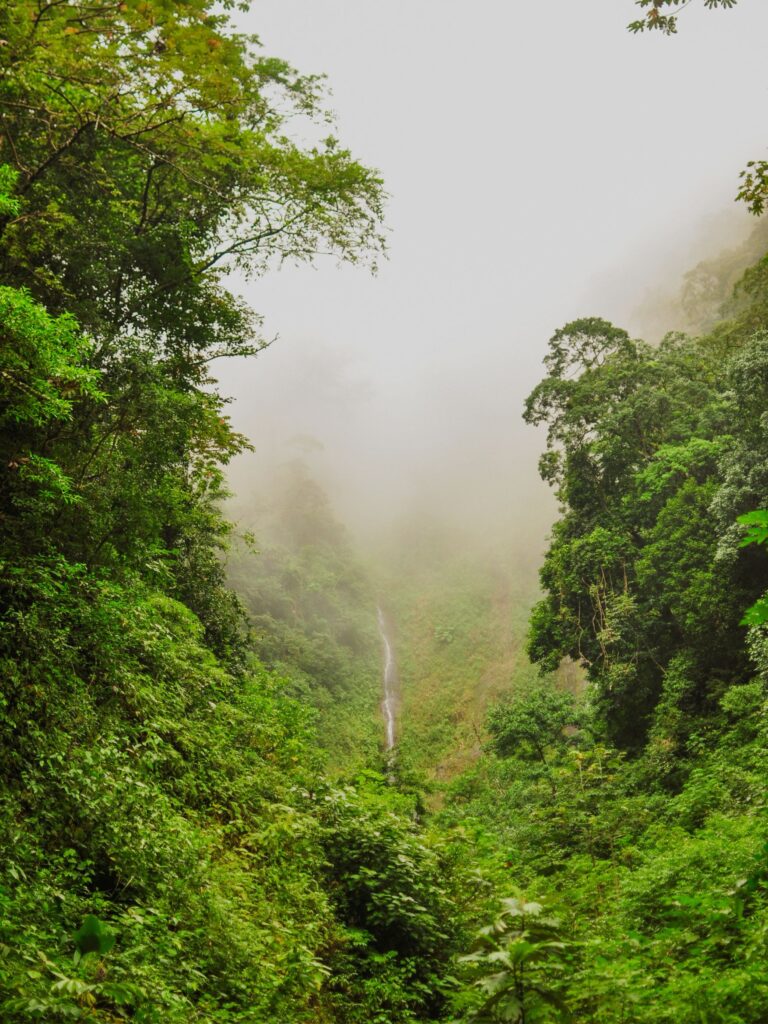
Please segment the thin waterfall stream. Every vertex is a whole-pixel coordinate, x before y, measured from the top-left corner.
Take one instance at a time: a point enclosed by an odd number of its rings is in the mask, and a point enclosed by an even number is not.
[[[380,606],[377,610],[379,631],[383,642],[384,652],[384,668],[383,677],[384,697],[382,703],[382,707],[385,723],[385,748],[388,752],[393,750],[396,738],[396,712],[398,697],[399,683],[392,644],[388,635],[386,619]]]

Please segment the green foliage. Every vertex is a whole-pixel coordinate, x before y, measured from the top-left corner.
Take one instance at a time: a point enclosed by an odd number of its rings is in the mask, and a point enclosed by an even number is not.
[[[417,1021],[442,1002],[443,937],[452,929],[454,864],[425,841],[412,820],[414,800],[381,780],[372,795],[364,781],[344,792],[366,825],[364,853],[324,774],[315,712],[301,696],[300,678],[350,694],[355,673],[371,652],[375,628],[367,581],[332,525],[303,565],[305,622],[294,633],[311,648],[308,662],[275,632],[258,638],[258,653],[283,648],[266,666],[253,655],[241,606],[226,585],[221,555],[232,529],[222,515],[225,464],[248,444],[232,428],[208,367],[214,359],[259,350],[258,319],[225,285],[229,269],[256,274],[283,260],[306,260],[322,249],[354,263],[380,252],[381,181],[329,136],[321,80],[299,74],[232,29],[229,2],[35,3],[19,0],[0,8],[0,113],[6,165],[0,166],[0,417],[2,462],[0,538],[0,843],[8,855],[0,870],[0,1018],[11,1021],[272,1022]],[[360,879],[373,857],[381,880],[366,889]],[[376,699],[360,688],[372,729]]]
[[[547,376],[527,400],[526,418],[549,427],[541,474],[556,487],[562,508],[541,573],[544,595],[532,614],[529,651],[544,670],[555,669],[565,655],[582,664],[590,681],[583,699],[575,700],[549,687],[501,701],[488,715],[490,741],[475,765],[448,786],[439,822],[472,835],[478,865],[500,895],[514,882],[562,909],[560,932],[568,944],[540,967],[538,982],[552,985],[576,1019],[605,1024],[737,1024],[760,1024],[768,1012],[768,990],[761,972],[768,933],[765,796],[768,648],[764,613],[768,490],[765,415],[768,374],[762,259],[744,278],[723,320],[698,339],[670,335],[655,349],[594,318],[573,322],[554,335],[546,362]],[[525,1005],[514,967],[496,937],[476,956],[487,984],[485,998],[464,988],[453,1001],[461,1019],[557,1019],[558,1007]]]
[[[3,667],[25,679],[26,689],[6,691],[1,831],[4,848],[14,851],[2,878],[2,941],[7,951],[0,1006],[17,1020],[62,1019],[76,1011],[85,1019],[108,1020],[123,1005],[141,1020],[307,1020],[333,1006],[339,1020],[365,1019],[375,1005],[397,1009],[391,1020],[419,1020],[419,1008],[439,1002],[439,971],[451,949],[442,939],[452,925],[450,860],[425,842],[411,821],[411,803],[381,781],[367,793],[365,784],[337,795],[323,780],[308,710],[287,695],[292,685],[253,664],[245,681],[230,676],[203,645],[203,626],[184,606],[161,595],[143,594],[136,582],[127,592],[105,584],[91,610],[80,609],[74,635],[91,637],[86,650],[61,634],[74,609],[61,605],[61,589],[37,600],[33,638],[52,648],[51,658],[30,676],[29,653]],[[26,735],[13,728],[19,714],[36,722]],[[88,962],[97,953],[110,955],[99,969]],[[42,642],[41,622],[59,633]],[[119,1004],[119,986],[128,986],[130,998]]]
[[[484,723],[487,707],[506,692],[520,693],[536,683],[536,676],[523,651],[526,622],[534,591],[534,572],[497,553],[491,558],[461,540],[447,539],[443,543],[432,529],[429,539],[435,550],[424,552],[421,537],[402,537],[397,550],[402,562],[387,582],[385,591],[395,625],[394,640],[401,682],[401,709],[398,743],[398,760],[438,784],[450,779],[476,757],[484,738]]]
[[[342,920],[355,936],[356,958],[353,985],[359,988],[362,979],[377,977],[380,985],[387,975],[400,978],[395,988],[389,980],[389,1008],[380,993],[380,1009],[395,1013],[406,994],[405,1007],[414,1017],[381,1017],[376,1020],[415,1019],[417,1014],[432,1019],[443,1004],[445,973],[463,935],[453,900],[460,875],[454,868],[448,846],[396,813],[383,790],[360,794],[347,790],[331,796],[322,815],[327,827],[327,868],[333,901]]]
[[[728,689],[696,753],[684,766],[678,750],[663,741],[651,743],[642,758],[630,763],[609,749],[591,743],[586,729],[580,747],[552,747],[547,774],[519,748],[500,760],[490,750],[469,777],[455,780],[441,816],[444,825],[472,830],[483,868],[501,893],[513,879],[563,909],[557,942],[567,938],[567,949],[557,951],[553,962],[541,961],[539,979],[564,999],[576,1019],[593,1019],[605,1023],[698,1020],[759,1022],[764,1014],[766,993],[758,971],[768,925],[765,879],[765,797],[762,777],[766,764],[766,701],[764,681]],[[457,997],[456,1008],[467,1014],[478,1005],[468,991]],[[498,979],[498,992],[508,992],[513,982],[508,968]],[[670,764],[677,764],[677,792],[670,797]],[[541,1006],[542,1020],[558,1020],[557,1011]],[[479,950],[484,976],[496,971]],[[519,1014],[519,998],[509,1011]]]
[[[284,649],[267,670],[249,650],[242,608],[226,585],[220,556],[231,529],[222,516],[223,466],[247,444],[231,427],[207,367],[214,358],[258,350],[257,319],[224,285],[225,268],[259,272],[276,260],[309,258],[319,246],[353,262],[379,248],[380,181],[331,139],[305,150],[288,138],[288,121],[296,115],[324,124],[320,83],[257,53],[257,42],[232,33],[224,11],[202,0],[189,4],[10,4],[0,12],[5,73],[0,84],[0,114],[16,167],[0,166],[0,306],[5,342],[0,360],[2,488],[0,664],[4,679],[0,708],[0,842],[11,853],[0,873],[0,1016],[13,1021],[261,1022],[358,1021],[387,1011],[387,1021],[414,1021],[440,1000],[436,969],[446,958],[428,938],[451,914],[449,864],[421,847],[411,820],[412,800],[386,790],[374,797],[349,789],[374,844],[379,821],[391,830],[397,853],[413,857],[412,873],[386,875],[386,842],[380,853],[381,880],[362,945],[346,909],[361,899],[357,881],[343,867],[357,856],[351,826],[340,845],[312,711],[298,699],[300,677],[349,693],[354,675],[375,648],[368,585],[333,525],[307,564],[307,627],[295,632],[315,650],[309,665],[274,631],[256,645]],[[396,929],[405,951],[385,945],[386,920]],[[370,716],[378,698],[362,690],[359,700]],[[426,901],[422,917],[407,903],[414,892]],[[338,631],[339,657],[330,648],[329,628]]]
[[[0,375],[2,381],[0,423],[5,431],[20,430],[25,426],[39,427],[53,420],[71,420],[75,399],[87,396],[98,399],[102,397],[96,387],[97,374],[83,365],[91,347],[86,339],[79,333],[72,317],[67,315],[53,318],[25,292],[0,286],[0,317],[3,323],[4,337]]]
[[[765,546],[768,542],[768,511],[760,509],[738,517],[738,522],[742,525],[748,527],[739,545],[743,547],[755,544]],[[768,622],[768,598],[761,597],[747,609],[742,620],[742,625],[758,626]]]
[[[512,1024],[534,1024],[538,1021],[567,1020],[569,1016],[562,996],[565,967],[563,955],[567,947],[560,937],[560,920],[545,914],[541,903],[520,897],[502,900],[502,909],[492,924],[482,929],[475,940],[475,952],[461,958],[464,963],[472,964],[481,976],[475,983],[482,993],[479,1005],[471,1011],[466,1019],[477,1024],[496,1024],[503,1021]]]
[[[636,33],[648,30],[656,30],[668,35],[676,34],[678,19],[676,15],[662,13],[664,8],[687,7],[691,0],[635,0],[636,5],[645,11],[644,17],[631,22],[628,27],[631,32]],[[710,10],[718,8],[731,9],[737,5],[738,0],[703,0],[704,7]]]
[[[295,694],[312,703],[319,713],[318,735],[331,754],[334,767],[348,772],[355,763],[375,761],[383,732],[373,711],[379,703],[381,687],[381,649],[375,618],[375,599],[372,584],[360,563],[345,532],[333,514],[326,496],[301,463],[285,467],[279,478],[270,489],[270,499],[260,510],[255,501],[247,505],[241,499],[238,509],[241,526],[259,536],[259,551],[249,550],[246,542],[236,544],[228,561],[229,580],[242,600],[252,629],[252,645],[263,663],[293,680]]]
[[[544,668],[553,669],[565,655],[583,664],[596,687],[596,700],[609,735],[625,748],[638,748],[653,725],[655,710],[663,698],[669,666],[686,661],[688,676],[685,722],[713,707],[722,691],[722,680],[745,681],[751,670],[739,624],[745,608],[763,594],[758,558],[739,556],[739,536],[731,529],[736,516],[768,495],[762,455],[765,443],[759,423],[765,373],[765,340],[761,334],[745,339],[727,360],[716,360],[711,336],[696,340],[670,335],[655,350],[594,319],[570,324],[553,336],[547,361],[548,375],[527,400],[526,417],[530,423],[548,422],[548,451],[542,462],[542,476],[556,485],[565,514],[555,528],[541,576],[546,595],[532,616],[529,652]]]
[[[222,512],[225,465],[249,443],[233,430],[209,367],[216,358],[259,350],[258,317],[226,288],[229,269],[252,273],[328,250],[353,263],[380,252],[381,181],[327,134],[323,83],[261,53],[258,42],[232,31],[229,2],[11,3],[0,8],[3,164],[0,168],[0,453],[5,471],[0,484],[0,845],[0,1017],[10,1020],[226,1024],[427,1024],[457,1013],[466,1021],[551,1021],[568,1015],[600,1024],[761,1024],[768,1017],[766,812],[768,636],[764,620],[768,485],[768,275],[764,258],[743,277],[724,320],[698,339],[673,334],[654,348],[597,317],[574,321],[555,333],[525,418],[549,428],[541,474],[556,487],[562,509],[541,574],[544,593],[531,618],[530,655],[546,670],[575,661],[591,680],[586,701],[533,681],[516,641],[529,595],[511,587],[505,566],[448,563],[435,535],[403,549],[414,575],[393,597],[406,721],[398,761],[381,774],[375,714],[381,680],[372,586],[316,483],[294,466],[269,523],[255,522],[263,551],[249,561],[238,551],[232,574],[245,608],[228,588],[221,557],[233,533]],[[642,0],[642,27],[674,32],[676,0]],[[765,200],[765,166],[755,162],[744,176],[742,196],[756,211]],[[446,779],[437,816],[426,815],[418,771]],[[543,895],[537,900],[496,899],[520,886]],[[470,956],[457,961],[478,926],[487,921]]]
[[[74,936],[77,951],[81,956],[93,952],[103,955],[107,953],[113,948],[115,941],[115,936],[100,920],[93,915],[87,915],[83,923]]]
[[[533,757],[546,764],[548,750],[565,746],[569,740],[565,730],[571,729],[575,730],[582,717],[572,696],[547,687],[539,687],[528,692],[522,697],[505,701],[492,708],[488,717],[488,728],[492,738],[491,743],[493,750],[502,757],[514,754],[523,759]]]
[[[327,133],[321,82],[259,52],[258,41],[234,32],[225,9],[204,0],[178,6],[156,1],[95,7],[81,3],[40,5],[18,0],[0,11],[3,73],[0,82],[0,113],[10,166],[1,173],[0,274],[3,280],[2,309],[12,340],[0,363],[6,463],[23,478],[28,457],[36,460],[19,500],[36,501],[49,529],[18,527],[15,547],[30,554],[54,549],[70,561],[119,573],[128,569],[167,587],[203,619],[213,649],[235,666],[243,660],[241,612],[226,589],[218,555],[229,530],[217,509],[224,495],[222,467],[248,443],[232,429],[208,367],[219,356],[250,354],[261,347],[257,316],[227,290],[223,275],[234,267],[255,274],[284,259],[306,260],[322,249],[354,262],[380,250],[381,181],[330,138],[305,147],[293,140],[288,126],[296,116]],[[5,430],[9,417],[27,429]]]
[[[196,336],[188,334],[187,351],[169,334],[167,352],[182,360],[201,352],[199,342],[248,345],[247,338],[226,339],[229,332],[247,327],[248,312],[234,307],[211,271],[226,259],[251,270],[278,258],[304,259],[321,245],[330,247],[352,261],[379,245],[380,181],[330,138],[306,150],[290,139],[286,124],[298,114],[327,132],[321,81],[259,52],[257,40],[233,32],[226,11],[205,0],[176,6],[154,1],[97,8],[78,2],[43,6],[21,0],[4,6],[1,23],[5,64],[17,72],[4,76],[0,102],[26,205],[38,215],[7,223],[4,231],[19,274],[26,273],[53,298],[67,296],[95,316],[163,337],[180,311],[201,315]],[[53,248],[64,240],[74,259],[57,267]],[[73,309],[83,323],[88,320],[79,307]]]

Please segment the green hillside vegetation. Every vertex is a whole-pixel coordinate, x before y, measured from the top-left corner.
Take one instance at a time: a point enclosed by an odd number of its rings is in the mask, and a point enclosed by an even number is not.
[[[263,664],[291,679],[291,694],[317,710],[318,738],[330,756],[329,768],[350,770],[376,764],[381,740],[381,722],[377,712],[381,691],[381,643],[376,621],[376,596],[374,586],[354,551],[349,537],[330,509],[328,499],[301,462],[287,464],[269,488],[269,499],[259,505],[255,498],[250,507],[236,506],[239,528],[258,538],[258,548],[235,543],[228,555],[229,577],[248,614],[253,649]]]
[[[765,543],[768,499],[765,418],[768,401],[765,258],[746,272],[725,312],[736,313],[699,338],[672,335],[653,348],[596,317],[573,322],[554,334],[546,361],[547,375],[527,400],[526,418],[548,426],[548,447],[541,461],[542,476],[555,486],[562,507],[540,575],[544,594],[532,613],[528,653],[545,670],[555,671],[565,656],[582,663],[590,683],[582,701],[543,680],[538,689],[500,701],[487,718],[489,738],[484,756],[451,784],[440,817],[441,827],[469,830],[482,865],[498,890],[517,900],[484,932],[467,964],[482,982],[472,1018],[479,1021],[572,1019],[601,1022],[761,1022],[768,1016],[768,991],[764,969],[768,931],[768,826],[765,782],[768,718]]]
[[[134,0],[113,4],[11,0],[0,7],[0,751],[0,1021],[268,1024],[763,1024],[768,1018],[768,763],[768,255],[757,259],[732,289],[734,258],[711,261],[700,329],[651,345],[594,316],[556,330],[524,417],[548,430],[540,468],[561,504],[541,570],[539,594],[507,556],[460,555],[429,526],[375,577],[366,572],[319,486],[297,465],[262,509],[241,498],[242,526],[255,528],[255,552],[224,516],[226,465],[250,443],[232,429],[210,363],[259,351],[258,316],[227,288],[227,270],[253,274],[324,251],[356,263],[381,253],[382,180],[328,135],[323,87],[232,30],[229,3]],[[383,758],[377,599],[391,620],[403,682],[399,751]],[[640,27],[674,31],[676,0],[639,0]],[[761,213],[768,173],[759,161],[743,176],[742,198]]]
[[[768,836],[765,781],[768,708],[765,609],[768,562],[765,551],[768,496],[765,433],[768,381],[764,259],[746,272],[710,333],[697,337],[672,334],[654,348],[596,317],[568,324],[551,338],[545,377],[528,399],[526,417],[549,428],[541,475],[555,487],[562,507],[541,572],[542,596],[532,612],[527,652],[544,673],[538,682],[504,655],[514,627],[495,628],[492,577],[479,566],[453,567],[448,555],[414,579],[410,604],[405,596],[398,639],[404,690],[403,750],[446,779],[434,824],[446,834],[470,839],[474,866],[497,901],[458,967],[463,984],[452,1000],[455,1017],[477,1021],[700,1022],[761,1023],[768,1013],[768,990],[764,970],[768,929]],[[483,697],[489,669],[508,690],[479,728],[472,701]],[[589,683],[583,697],[558,679],[565,658],[583,665]],[[466,762],[445,763],[443,751],[458,753],[464,746]],[[473,751],[465,724],[472,721],[476,731]],[[709,264],[729,273],[729,258]]]
[[[385,595],[396,625],[395,642],[401,686],[400,728],[398,746],[401,760],[416,769],[424,778],[440,783],[452,778],[478,756],[485,731],[487,707],[507,691],[524,692],[538,677],[525,652],[526,619],[536,596],[535,580],[521,570],[513,557],[475,553],[475,545],[466,539],[458,542],[427,526],[432,542],[425,553],[414,537],[400,553],[398,573],[390,573]]]
[[[225,286],[225,268],[260,272],[280,258],[307,258],[319,248],[356,261],[378,250],[381,181],[333,140],[305,150],[290,140],[287,125],[296,114],[326,127],[320,83],[259,52],[256,42],[232,33],[220,4],[39,4],[19,1],[0,8],[2,152],[0,179],[0,408],[2,452],[0,790],[0,1018],[5,1021],[290,1022],[419,1020],[439,1015],[449,960],[460,939],[453,908],[462,877],[456,853],[413,821],[413,801],[375,775],[329,783],[313,702],[300,700],[299,677],[308,676],[315,691],[347,687],[350,664],[335,650],[284,651],[286,636],[276,618],[272,657],[263,632],[254,649],[244,608],[227,586],[220,555],[231,531],[221,513],[224,466],[247,442],[232,430],[208,368],[213,359],[259,349],[257,319]],[[321,549],[299,573],[310,591],[322,566],[349,575],[348,605],[366,586],[339,548],[331,561]],[[314,609],[306,624],[339,629],[345,607]],[[298,630],[299,645],[317,643],[311,631]]]

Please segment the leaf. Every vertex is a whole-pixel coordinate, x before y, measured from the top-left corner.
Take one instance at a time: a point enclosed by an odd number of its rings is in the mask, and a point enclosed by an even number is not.
[[[533,901],[524,903],[522,907],[523,912],[527,914],[536,915],[540,914],[543,908],[542,904]]]
[[[508,952],[504,950],[497,950],[488,954],[483,958],[486,963],[500,963],[509,968],[512,966],[510,957]]]
[[[496,1010],[497,1017],[506,1024],[514,1024],[522,1019],[523,1006],[519,999],[515,996],[510,996],[503,1000]]]
[[[80,929],[74,933],[74,939],[78,952],[82,955],[93,952],[103,956],[113,948],[115,941],[115,937],[112,931],[101,921],[93,915],[87,915]]]
[[[768,621],[768,597],[759,598],[753,605],[748,608],[740,622],[741,625],[750,626],[760,625]]]
[[[481,979],[476,983],[479,988],[490,996],[495,996],[509,986],[512,982],[512,977],[508,971],[504,971],[495,974],[489,975]]]
[[[745,535],[740,541],[740,546],[745,547],[754,544],[764,544],[768,543],[768,510],[761,509],[752,511],[742,515],[737,518],[738,523],[748,527]]]

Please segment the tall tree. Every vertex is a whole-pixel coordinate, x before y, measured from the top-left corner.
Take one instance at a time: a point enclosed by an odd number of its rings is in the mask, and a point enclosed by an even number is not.
[[[323,250],[349,261],[373,259],[381,249],[382,184],[377,174],[359,163],[330,136],[321,78],[300,75],[285,62],[262,55],[257,39],[234,32],[228,18],[235,4],[196,0],[182,4],[145,0],[96,5],[79,0],[15,0],[0,9],[0,157],[15,173],[10,205],[0,211],[0,277],[9,287],[24,288],[53,315],[71,314],[91,339],[87,363],[99,376],[99,402],[81,395],[65,425],[39,432],[37,454],[60,464],[79,500],[64,508],[36,543],[86,565],[170,573],[177,594],[206,619],[213,633],[222,629],[213,605],[228,602],[222,586],[215,601],[204,595],[220,574],[214,550],[225,528],[215,508],[222,489],[221,467],[247,442],[232,430],[208,368],[218,357],[254,353],[262,347],[256,314],[227,287],[226,272],[260,273],[283,260],[308,260]],[[297,120],[316,143],[301,146],[288,131]],[[20,446],[9,459],[13,473],[26,455]]]
[[[562,510],[540,575],[547,595],[533,611],[529,650],[534,660],[554,669],[564,655],[583,662],[596,686],[597,701],[612,739],[626,747],[642,746],[658,706],[671,722],[670,702],[686,703],[689,725],[716,702],[725,681],[745,680],[751,671],[740,623],[744,608],[761,593],[759,560],[739,554],[735,517],[761,501],[765,488],[759,414],[765,343],[758,338],[744,341],[724,370],[719,340],[670,335],[655,349],[598,318],[588,318],[568,324],[553,336],[546,362],[548,374],[527,399],[525,417],[530,424],[548,424],[548,448],[541,461],[542,476],[556,487]],[[744,408],[756,411],[744,418]]]

